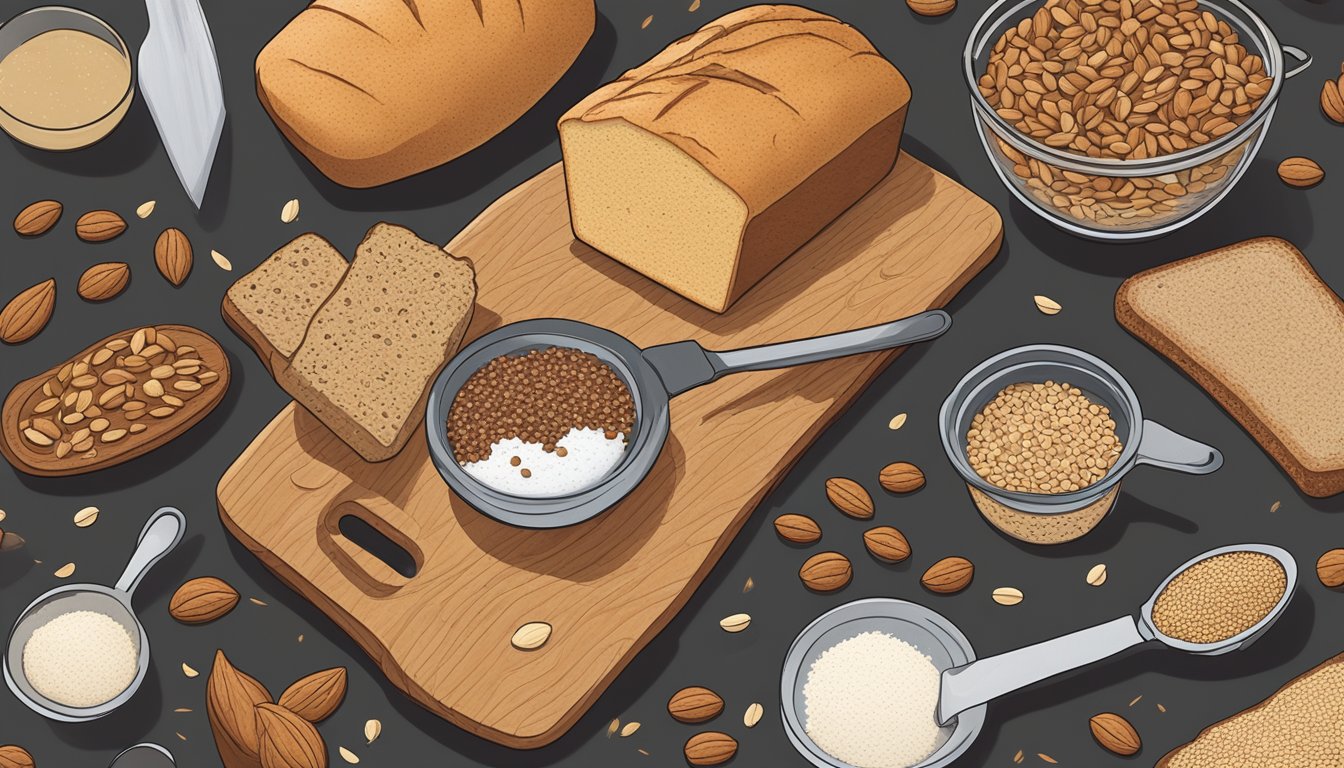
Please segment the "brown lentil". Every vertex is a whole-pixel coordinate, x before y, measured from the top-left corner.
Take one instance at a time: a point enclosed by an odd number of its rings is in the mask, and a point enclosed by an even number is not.
[[[1285,572],[1277,560],[1261,553],[1242,551],[1218,555],[1196,563],[1179,574],[1165,587],[1156,600],[1153,612],[1154,626],[1166,636],[1191,643],[1214,643],[1223,641],[1249,629],[1267,616],[1283,596],[1287,585]]]
[[[519,355],[503,355],[490,361],[468,379],[455,398],[447,420],[447,436],[460,463],[487,460],[495,443],[510,438],[541,444],[548,451],[556,451],[556,442],[574,428],[602,429],[608,438],[631,434],[636,414],[630,390],[611,367],[592,354],[569,348],[552,347]],[[515,467],[521,460],[511,460]]]
[[[1051,494],[1078,491],[1102,479],[1119,458],[1124,446],[1115,433],[1116,425],[1107,407],[1092,402],[1081,390],[1066,383],[1047,381],[1043,383],[1022,382],[1005,387],[974,418],[966,436],[968,461],[977,475],[996,486],[1010,491]]]

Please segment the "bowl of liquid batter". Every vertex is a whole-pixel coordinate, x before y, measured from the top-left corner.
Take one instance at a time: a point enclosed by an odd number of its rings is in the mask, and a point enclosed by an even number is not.
[[[46,6],[26,10],[0,26],[0,128],[20,142],[40,149],[61,151],[82,148],[99,141],[121,122],[130,106],[134,92],[134,75],[130,51],[118,33],[103,20],[77,9],[59,6]]]

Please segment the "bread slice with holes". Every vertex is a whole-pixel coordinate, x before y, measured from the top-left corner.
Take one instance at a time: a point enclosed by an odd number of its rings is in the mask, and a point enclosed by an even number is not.
[[[302,343],[313,315],[341,281],[348,267],[347,259],[329,242],[318,234],[308,233],[294,239],[237,281],[226,292],[221,309],[225,321],[257,354],[272,374],[287,364]]]
[[[476,293],[474,269],[468,260],[455,258],[436,245],[423,240],[406,228],[379,222],[364,237],[344,278],[313,316],[302,343],[290,361],[275,374],[281,386],[368,461],[383,461],[398,453],[421,422],[429,388],[438,372],[458,349],[472,317]]]
[[[1137,274],[1124,282],[1116,296],[1116,317],[1124,327],[1178,365],[1216,399],[1260,444],[1306,494],[1322,497],[1344,492],[1344,335],[1344,302],[1324,283],[1298,249],[1283,239],[1267,237],[1244,241]]]

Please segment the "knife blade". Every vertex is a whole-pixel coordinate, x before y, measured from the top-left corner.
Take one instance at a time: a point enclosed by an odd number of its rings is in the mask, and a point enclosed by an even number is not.
[[[139,86],[179,179],[198,210],[203,200],[226,115],[219,69],[212,36],[198,0],[147,0],[150,28],[139,54]]]

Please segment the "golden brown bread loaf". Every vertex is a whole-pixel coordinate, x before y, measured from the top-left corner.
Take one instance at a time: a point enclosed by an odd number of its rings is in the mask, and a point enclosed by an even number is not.
[[[567,70],[594,31],[594,0],[317,0],[297,16],[264,47],[256,61],[258,98],[287,139],[334,182],[351,187],[369,187],[397,180],[450,161],[493,137],[527,111]]]
[[[824,14],[790,5],[758,5],[725,15],[605,85],[569,110],[558,122],[575,237],[705,307],[720,312],[879,182],[891,169],[897,157],[910,91],[904,78],[855,28]]]

